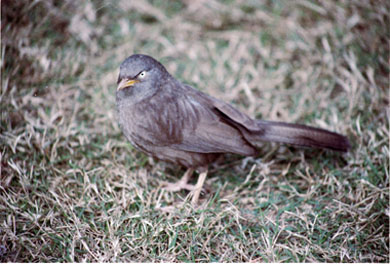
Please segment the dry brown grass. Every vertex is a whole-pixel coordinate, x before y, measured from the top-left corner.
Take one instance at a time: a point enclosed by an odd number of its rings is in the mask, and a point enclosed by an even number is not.
[[[101,1],[87,2],[50,0],[46,1],[2,1],[2,54],[1,106],[0,259],[4,261],[79,262],[161,261],[224,262],[389,262],[389,43],[389,5],[387,1],[232,1]],[[188,205],[168,213],[159,209],[185,199],[186,193],[167,193],[160,187],[163,180],[175,181],[184,171],[178,167],[152,161],[133,149],[121,134],[116,120],[114,92],[120,62],[132,53],[145,53],[159,59],[174,76],[214,96],[234,104],[242,111],[259,118],[304,123],[346,133],[353,143],[353,151],[344,155],[318,150],[299,150],[291,147],[265,144],[258,158],[250,159],[229,155],[210,168],[210,177],[205,181],[211,191],[203,196],[201,209],[193,209]]]

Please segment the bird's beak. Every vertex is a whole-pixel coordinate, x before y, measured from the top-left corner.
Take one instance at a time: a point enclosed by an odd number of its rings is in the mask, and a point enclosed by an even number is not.
[[[124,88],[129,87],[134,85],[134,84],[139,82],[138,80],[128,79],[122,79],[119,83],[117,87],[117,91],[118,91]]]

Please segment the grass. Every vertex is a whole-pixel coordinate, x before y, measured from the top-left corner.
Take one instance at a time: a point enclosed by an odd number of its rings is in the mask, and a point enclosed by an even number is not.
[[[389,42],[389,5],[387,1],[239,1],[104,1],[82,2],[49,0],[45,1],[2,1],[1,108],[0,260],[4,261],[31,262],[139,262],[143,261],[208,262],[389,262]],[[343,155],[329,151],[302,149],[265,143],[258,157],[249,159],[229,154],[211,166],[206,183],[210,191],[202,196],[200,209],[193,209],[188,203],[170,212],[161,211],[162,207],[175,205],[186,198],[187,192],[169,193],[162,189],[162,180],[174,181],[184,173],[184,168],[152,160],[137,151],[126,141],[117,124],[115,108],[115,86],[120,62],[133,53],[146,53],[160,60],[175,77],[234,105],[242,111],[256,118],[304,123],[340,132],[349,136],[353,147],[349,153]]]

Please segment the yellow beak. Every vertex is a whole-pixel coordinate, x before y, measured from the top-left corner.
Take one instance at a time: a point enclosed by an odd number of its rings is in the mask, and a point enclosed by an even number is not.
[[[140,82],[137,80],[128,79],[125,79],[121,80],[117,87],[117,91],[118,91],[124,88],[129,87],[135,85],[133,84]]]

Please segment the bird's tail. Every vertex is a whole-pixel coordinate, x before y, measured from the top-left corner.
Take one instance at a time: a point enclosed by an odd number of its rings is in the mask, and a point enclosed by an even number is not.
[[[348,140],[345,136],[323,129],[311,127],[304,125],[270,121],[256,120],[257,124],[261,128],[261,132],[257,133],[250,133],[249,139],[252,144],[256,145],[256,141],[267,141],[291,144],[301,146],[324,148],[346,152],[350,148],[350,144]]]

